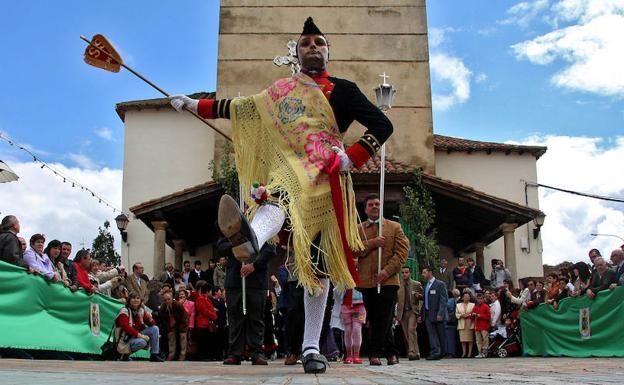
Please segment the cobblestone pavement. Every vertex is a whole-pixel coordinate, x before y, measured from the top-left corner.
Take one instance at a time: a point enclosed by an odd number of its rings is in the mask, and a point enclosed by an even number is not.
[[[610,359],[538,358],[510,358],[506,359],[468,360],[444,360],[435,362],[421,361],[404,361],[395,366],[371,367],[367,365],[345,365],[336,363],[323,375],[304,375],[300,366],[284,366],[282,361],[275,361],[264,367],[255,366],[245,363],[241,366],[224,366],[218,363],[180,362],[157,363],[141,362],[117,362],[26,360],[0,359],[0,384],[12,385],[33,384],[66,385],[117,385],[148,384],[152,385],[221,384],[227,385],[246,384],[282,385],[338,385],[407,384],[502,384],[506,383],[523,384],[622,384],[624,380],[624,360],[615,358]]]

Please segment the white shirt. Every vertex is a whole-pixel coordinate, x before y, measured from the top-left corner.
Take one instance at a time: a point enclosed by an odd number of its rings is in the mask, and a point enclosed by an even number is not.
[[[499,301],[498,300],[490,304],[491,316],[490,324],[494,327],[500,324],[501,318],[501,306]]]

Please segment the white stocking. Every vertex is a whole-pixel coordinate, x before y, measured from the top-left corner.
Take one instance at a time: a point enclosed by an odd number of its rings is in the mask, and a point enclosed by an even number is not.
[[[250,224],[255,233],[258,243],[259,250],[270,239],[279,233],[282,227],[286,217],[284,211],[279,206],[271,204],[264,204],[257,210]]]
[[[319,342],[321,334],[330,284],[328,278],[321,278],[320,281],[324,288],[311,297],[307,291],[304,295],[304,309],[305,313],[304,336],[302,347],[302,352],[304,356],[311,353],[315,353],[320,354]]]

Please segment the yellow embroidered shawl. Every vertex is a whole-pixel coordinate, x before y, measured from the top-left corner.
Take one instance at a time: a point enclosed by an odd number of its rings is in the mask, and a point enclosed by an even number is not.
[[[336,287],[353,288],[355,284],[349,272],[332,201],[328,175],[322,171],[332,157],[332,146],[343,148],[342,139],[331,106],[316,83],[306,75],[300,73],[290,78],[279,80],[262,93],[248,97],[238,98],[233,101],[231,111],[236,164],[240,183],[247,188],[255,181],[266,184],[273,201],[285,209],[289,221],[295,259],[294,273],[300,284],[309,291],[317,289],[319,284],[316,274],[318,270],[312,262],[312,241],[321,233],[320,247],[330,278]],[[357,217],[354,194],[350,174],[342,174],[340,179],[343,194],[344,220],[348,245],[354,250],[361,250],[363,246],[357,231]],[[258,207],[248,195],[245,201],[250,208]]]

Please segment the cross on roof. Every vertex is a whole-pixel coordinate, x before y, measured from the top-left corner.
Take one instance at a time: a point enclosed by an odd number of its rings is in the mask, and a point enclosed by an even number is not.
[[[297,42],[291,39],[286,45],[290,53],[286,56],[276,56],[273,61],[276,66],[290,65],[293,76],[300,71],[300,65],[296,56],[296,52]]]

